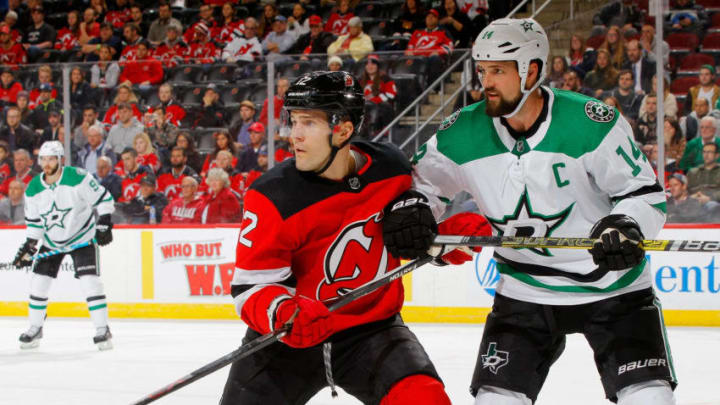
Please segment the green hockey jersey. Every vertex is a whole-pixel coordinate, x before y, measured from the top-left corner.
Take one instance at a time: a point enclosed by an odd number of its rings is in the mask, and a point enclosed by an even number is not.
[[[102,186],[85,170],[78,168],[67,166],[62,168],[62,172],[58,181],[49,185],[43,180],[44,173],[37,175],[30,181],[25,192],[25,217],[27,228],[27,237],[43,241],[43,245],[51,249],[88,241],[95,237],[95,219],[93,213],[93,208],[97,210],[98,215],[111,214],[114,210],[114,200],[108,191]]]
[[[480,211],[490,222],[496,235],[547,237],[588,237],[591,228],[600,219],[610,214],[625,214],[638,221],[646,239],[655,238],[665,222],[665,196],[647,159],[635,145],[630,125],[616,110],[596,100],[572,92],[543,88],[547,96],[547,116],[532,136],[516,140],[498,118],[487,116],[484,101],[468,106],[446,118],[438,131],[414,156],[414,188],[428,196],[436,218],[441,217],[448,201],[462,190],[471,194]],[[587,303],[652,286],[647,262],[630,269],[608,272],[597,269],[588,251],[571,249],[521,249],[495,248],[495,257],[501,277],[495,290],[502,295],[529,302],[560,305]]]

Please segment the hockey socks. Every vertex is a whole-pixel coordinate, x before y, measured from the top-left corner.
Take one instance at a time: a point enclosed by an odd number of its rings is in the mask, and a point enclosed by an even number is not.
[[[96,329],[108,326],[108,314],[106,298],[104,292],[103,285],[99,277],[95,275],[87,275],[79,277],[83,291],[85,294],[91,319]]]
[[[53,280],[51,277],[34,273],[31,275],[31,282],[29,300],[29,317],[30,325],[40,328],[42,327],[46,316],[48,301],[48,293]]]

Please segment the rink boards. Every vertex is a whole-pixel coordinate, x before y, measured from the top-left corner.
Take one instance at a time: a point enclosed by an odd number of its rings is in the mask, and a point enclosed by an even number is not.
[[[238,230],[232,227],[199,227],[195,228],[163,227],[146,228],[119,226],[113,230],[115,240],[111,245],[101,248],[101,275],[105,285],[110,316],[126,318],[214,319],[236,319],[229,288],[233,272]],[[419,269],[405,277],[406,299],[403,317],[411,322],[482,323],[491,308],[495,285],[499,276],[490,249],[486,249],[472,261],[456,268],[431,266]],[[662,301],[667,325],[702,326],[720,326],[720,254],[649,252],[654,287]],[[87,308],[79,286],[73,276],[71,261],[66,260],[50,293],[49,316],[87,317]],[[24,270],[0,270],[0,316],[23,316],[27,314],[28,275]],[[658,239],[720,240],[720,225],[701,226],[672,226],[663,230]],[[24,238],[25,231],[22,227],[0,228],[4,243],[0,244],[0,261],[11,261]]]

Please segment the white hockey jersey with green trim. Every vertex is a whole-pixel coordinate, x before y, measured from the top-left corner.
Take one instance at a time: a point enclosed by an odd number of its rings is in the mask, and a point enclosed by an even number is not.
[[[62,172],[58,181],[49,185],[43,180],[44,173],[37,175],[30,181],[25,192],[25,217],[27,228],[27,237],[43,241],[43,245],[51,249],[88,241],[95,237],[95,220],[92,209],[97,209],[98,215],[111,214],[114,210],[114,200],[108,191],[102,186],[84,169],[67,166],[62,168]]]
[[[441,216],[448,201],[461,191],[469,192],[483,215],[490,221],[495,235],[549,237],[587,237],[596,221],[612,213],[629,215],[638,222],[646,239],[655,238],[665,222],[665,196],[647,159],[635,145],[630,125],[616,110],[596,100],[572,92],[543,88],[548,95],[547,117],[532,136],[515,140],[498,118],[487,116],[484,101],[468,106],[448,117],[437,132],[414,156],[414,188],[429,197],[436,219]],[[652,286],[647,261],[632,269],[606,272],[598,270],[588,251],[571,249],[521,249],[495,248],[495,257],[501,276],[495,291],[511,298],[537,303],[561,305],[587,303]]]

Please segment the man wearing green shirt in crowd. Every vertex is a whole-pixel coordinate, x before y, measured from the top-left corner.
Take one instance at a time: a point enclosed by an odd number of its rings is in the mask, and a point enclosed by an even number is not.
[[[702,149],[703,165],[690,170],[688,174],[688,190],[691,197],[699,201],[703,208],[710,216],[707,220],[712,221],[716,220],[720,211],[720,164],[718,164],[718,158],[720,158],[720,146],[715,143],[709,143],[704,145]]]
[[[704,162],[703,155],[703,146],[714,142],[720,149],[720,139],[715,135],[717,124],[715,118],[707,116],[700,119],[700,136],[688,141],[683,155],[680,161],[679,166],[684,172],[688,173],[690,169],[701,166]]]

